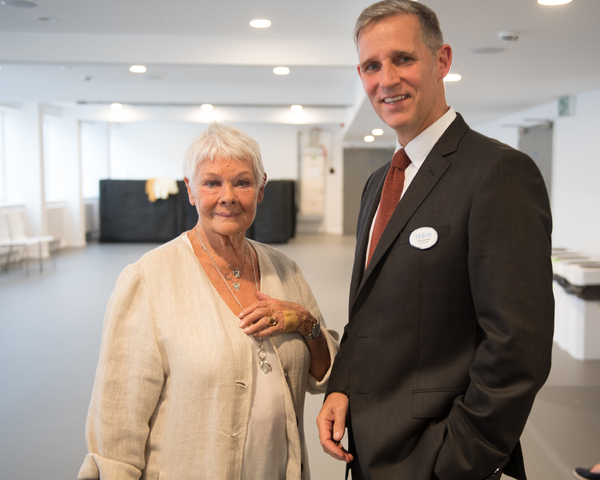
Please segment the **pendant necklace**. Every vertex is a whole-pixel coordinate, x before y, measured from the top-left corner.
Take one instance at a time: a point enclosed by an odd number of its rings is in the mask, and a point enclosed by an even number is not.
[[[244,242],[244,251],[241,264],[241,269],[233,267],[228,263],[227,264],[231,271],[234,277],[238,279],[241,278],[245,264],[246,256],[247,250],[248,252],[248,247],[246,242]],[[239,291],[240,283],[236,281],[231,281],[236,291]],[[223,276],[228,280],[231,280],[231,274],[228,273]]]
[[[241,264],[241,268],[238,268],[234,267],[228,263],[227,264],[232,273],[235,278],[241,278],[245,264],[246,255],[248,247],[247,246],[246,242],[244,242],[244,250],[242,259]],[[235,288],[237,289],[235,290],[239,290],[239,286]]]
[[[198,239],[200,242],[203,249],[209,257],[213,265],[229,291],[241,310],[243,310],[243,306],[239,301],[230,287],[223,274],[210,253],[200,236],[196,226],[194,230]],[[267,354],[264,348],[264,337],[255,337],[259,347],[257,351],[257,355],[259,360],[261,370],[266,374],[270,373],[273,369],[267,360]],[[247,241],[244,239],[246,249],[250,251],[250,255],[255,286],[257,292],[259,291],[254,263],[253,253],[251,247],[247,245]],[[239,286],[235,290],[239,290]],[[243,270],[243,263],[242,268]]]
[[[217,266],[221,275],[226,281],[230,281],[237,292],[240,288],[241,284],[237,281],[232,278],[234,277],[237,279],[241,278],[245,264],[248,247],[246,242],[244,242],[244,250],[242,259],[241,264],[241,268],[234,267],[228,263],[226,264],[232,272],[224,272],[221,268]],[[202,247],[212,260],[213,258],[211,254],[204,243],[199,236],[198,236]],[[212,263],[216,265],[216,262]]]

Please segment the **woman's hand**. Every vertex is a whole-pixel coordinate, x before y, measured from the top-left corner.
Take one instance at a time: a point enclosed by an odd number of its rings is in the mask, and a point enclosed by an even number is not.
[[[278,300],[272,298],[261,292],[256,292],[259,300],[245,309],[239,314],[240,322],[239,326],[243,329],[244,333],[258,337],[265,337],[276,333],[297,331],[304,336],[311,334],[314,324],[318,321],[303,306],[297,303]]]
[[[317,320],[313,315],[300,304],[274,299],[260,292],[256,292],[259,300],[242,311],[239,315],[240,321],[239,325],[246,334],[258,337],[264,337],[280,332],[298,332],[304,336],[310,335]],[[304,338],[310,353],[309,373],[318,381],[323,379],[331,364],[330,356],[325,335],[319,335],[316,339]]]

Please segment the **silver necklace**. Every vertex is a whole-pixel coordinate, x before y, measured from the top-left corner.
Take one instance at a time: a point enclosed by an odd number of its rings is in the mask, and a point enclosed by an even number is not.
[[[238,268],[234,267],[228,263],[227,264],[232,273],[235,278],[241,278],[245,264],[246,254],[248,249],[247,244],[245,241],[244,246],[244,251],[241,263],[241,268]],[[240,283],[234,282],[233,284],[236,289],[236,291],[239,291],[239,284]],[[227,278],[227,275],[224,276]]]
[[[248,249],[246,243],[244,243],[244,251],[242,259],[241,268],[234,267],[227,263],[227,265],[232,272],[224,272],[221,268],[217,266],[220,272],[222,277],[227,281],[231,282],[236,291],[239,291],[241,284],[237,281],[232,278],[232,276],[238,279],[241,278],[242,273],[245,265],[246,253]],[[203,241],[199,238],[203,248],[212,260],[210,253]]]
[[[198,239],[200,242],[203,249],[209,257],[213,265],[229,291],[241,310],[243,310],[243,306],[239,301],[230,287],[223,274],[210,253],[199,234],[196,227],[194,230]],[[264,339],[261,337],[255,337],[259,347],[257,351],[257,355],[259,360],[261,370],[266,374],[270,373],[273,369],[267,360],[267,354],[264,348]],[[250,252],[255,287],[257,292],[259,291],[252,250],[246,243],[244,239],[246,247]]]

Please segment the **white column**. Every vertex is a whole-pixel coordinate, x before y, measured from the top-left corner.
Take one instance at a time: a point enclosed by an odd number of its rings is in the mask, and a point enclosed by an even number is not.
[[[77,119],[63,118],[60,123],[61,127],[59,132],[60,136],[61,152],[63,156],[65,177],[64,179],[65,191],[65,226],[64,237],[68,246],[75,247],[82,247],[86,245],[85,234],[85,208],[82,191],[82,172],[80,132],[80,126]]]

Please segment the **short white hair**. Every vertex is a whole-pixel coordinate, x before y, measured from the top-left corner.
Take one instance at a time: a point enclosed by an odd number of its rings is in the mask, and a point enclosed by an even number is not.
[[[237,159],[249,161],[252,165],[255,178],[259,186],[263,187],[265,174],[258,143],[251,137],[239,129],[230,125],[211,122],[206,129],[199,134],[192,142],[185,155],[183,165],[183,176],[188,179],[190,185],[192,189],[198,165],[206,159],[213,161],[217,158]]]

